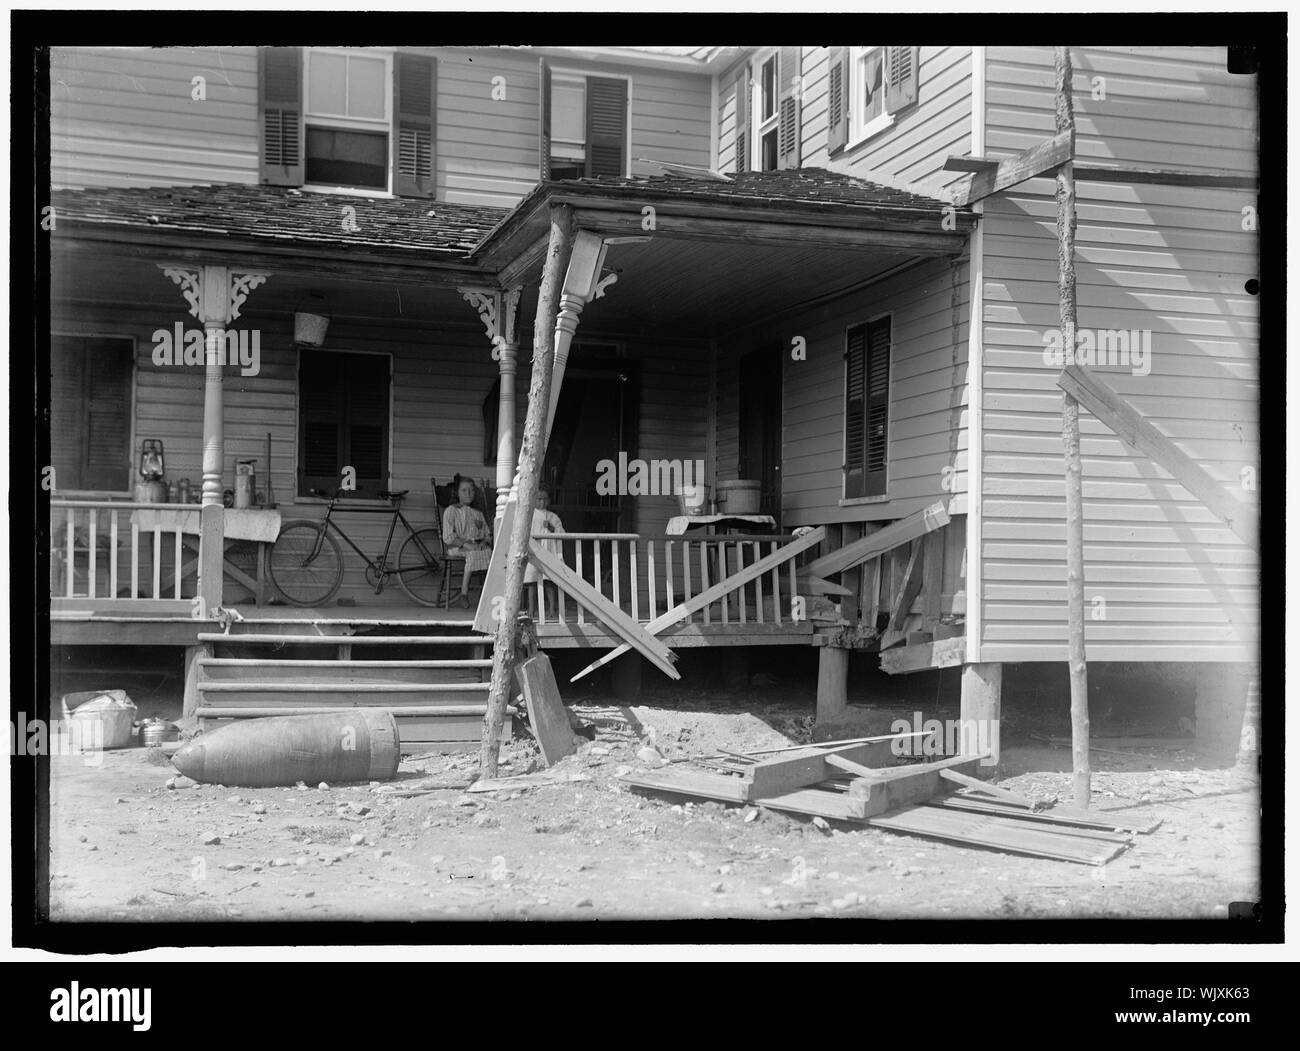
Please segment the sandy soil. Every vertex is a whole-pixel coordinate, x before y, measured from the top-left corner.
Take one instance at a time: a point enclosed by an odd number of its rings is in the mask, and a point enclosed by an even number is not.
[[[784,918],[818,916],[1026,918],[1125,917],[1189,918],[1226,916],[1228,903],[1258,898],[1258,798],[1253,789],[1187,751],[1151,747],[1094,757],[1095,808],[1163,822],[1110,865],[1095,868],[951,845],[874,829],[830,828],[768,811],[640,796],[616,781],[618,772],[642,765],[635,754],[650,737],[668,759],[714,751],[755,749],[807,738],[807,709],[732,697],[714,705],[698,699],[620,709],[594,702],[574,705],[575,714],[596,727],[596,737],[554,769],[579,780],[488,795],[465,793],[478,767],[476,756],[436,756],[404,761],[398,783],[257,790],[207,785],[167,789],[173,770],[159,751],[136,748],[107,753],[97,768],[74,756],[53,759],[50,901],[54,920],[483,919]],[[1069,799],[1069,751],[1024,737],[1005,746],[1003,785],[1032,797]],[[530,770],[537,759],[533,743],[522,733],[506,750],[502,775]],[[444,786],[412,798],[394,798],[391,789]]]

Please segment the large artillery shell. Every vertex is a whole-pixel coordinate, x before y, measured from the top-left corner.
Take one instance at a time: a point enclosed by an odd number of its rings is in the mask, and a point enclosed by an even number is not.
[[[399,738],[395,719],[390,712],[359,707],[328,714],[245,719],[206,733],[184,745],[171,758],[173,765],[183,774],[197,781],[251,787],[291,786],[300,781],[313,785],[322,782],[334,783],[392,779],[399,764]]]

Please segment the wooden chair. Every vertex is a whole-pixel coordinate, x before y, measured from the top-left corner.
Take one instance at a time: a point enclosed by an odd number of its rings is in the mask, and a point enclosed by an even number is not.
[[[451,589],[452,581],[463,577],[465,560],[446,554],[447,548],[446,539],[442,532],[443,515],[447,507],[451,506],[458,498],[455,484],[438,485],[435,478],[431,478],[436,508],[436,526],[443,541],[444,561],[444,572],[441,591],[445,610],[450,609]],[[489,510],[489,506],[495,508],[495,495],[492,496],[492,504],[488,505],[487,492],[476,483],[476,497],[472,506],[484,514],[486,520],[491,523],[494,510]],[[471,593],[473,589],[473,574],[470,583]]]

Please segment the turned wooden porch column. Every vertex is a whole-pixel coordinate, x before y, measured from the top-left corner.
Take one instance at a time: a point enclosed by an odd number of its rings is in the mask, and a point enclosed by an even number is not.
[[[231,270],[225,266],[205,265],[195,269],[158,265],[165,275],[178,285],[190,307],[190,314],[203,325],[205,356],[202,475],[202,505],[200,513],[200,549],[198,573],[198,590],[203,617],[223,602],[223,580],[222,559],[224,540],[223,468],[224,464],[224,374],[227,346],[226,331],[228,325],[239,317],[242,306],[250,292],[266,280],[266,274]]]
[[[515,474],[516,377],[517,373],[518,345],[516,320],[518,304],[522,290],[521,286],[505,290],[462,288],[460,293],[478,312],[493,348],[492,356],[499,366],[498,434],[497,439],[495,520],[499,523],[509,498]]]
[[[561,294],[555,330],[554,361],[550,398],[545,433],[548,440],[551,432],[561,392],[562,384],[573,337],[576,332],[581,313],[587,303],[602,296],[605,288],[617,278],[613,275],[601,280],[601,272],[608,246],[600,235],[588,230],[580,230],[575,238]]]

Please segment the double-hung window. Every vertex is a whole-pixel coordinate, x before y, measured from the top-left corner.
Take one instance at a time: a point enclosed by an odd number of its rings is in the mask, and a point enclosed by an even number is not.
[[[390,134],[392,119],[392,55],[321,48],[308,48],[306,53],[305,132],[306,183],[323,187],[389,191]]]

